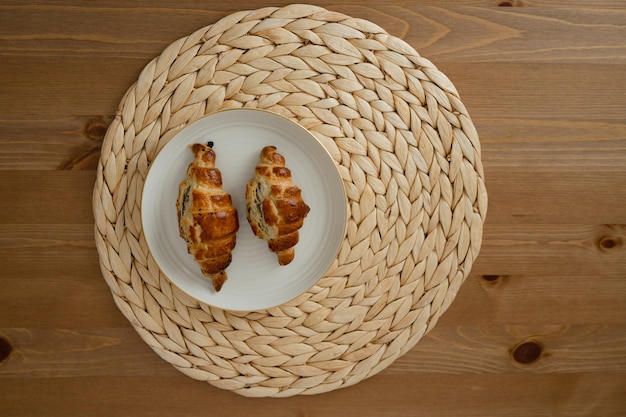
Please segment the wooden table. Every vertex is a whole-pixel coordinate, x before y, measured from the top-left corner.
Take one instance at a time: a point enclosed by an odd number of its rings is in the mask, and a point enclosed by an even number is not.
[[[161,359],[142,341],[116,307],[100,271],[94,239],[91,197],[102,138],[124,92],[136,79],[141,69],[170,43],[235,11],[271,5],[257,0],[246,2],[128,2],[104,0],[90,6],[75,0],[30,2],[5,0],[0,2],[0,341],[0,416],[82,415],[216,415],[467,416],[622,416],[626,414],[626,69],[626,4],[619,0],[533,0],[395,1],[319,1],[318,5],[371,21],[404,39],[452,79],[471,115],[481,138],[490,206],[481,254],[451,308],[417,346],[379,374],[356,385],[325,394],[278,399],[250,399],[189,379]]]

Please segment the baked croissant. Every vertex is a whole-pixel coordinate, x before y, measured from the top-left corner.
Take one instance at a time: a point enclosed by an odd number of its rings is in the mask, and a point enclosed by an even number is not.
[[[187,177],[180,183],[177,207],[180,236],[186,241],[188,252],[193,255],[200,267],[203,275],[211,279],[215,291],[219,291],[227,278],[225,270],[230,264],[232,260],[232,251],[236,244],[236,233],[239,227],[237,211],[232,202],[231,196],[223,190],[221,173],[215,166],[216,155],[210,141],[208,145],[194,144],[190,147],[195,156],[187,171]]]
[[[254,233],[258,238],[267,240],[269,250],[276,253],[280,265],[288,265],[295,257],[294,247],[299,241],[299,230],[303,225],[304,219],[310,211],[309,206],[303,201],[300,188],[293,184],[291,172],[285,165],[285,158],[279,154],[274,146],[265,146],[260,153],[260,160],[255,169],[255,175],[248,183],[246,189],[246,199],[247,219]]]

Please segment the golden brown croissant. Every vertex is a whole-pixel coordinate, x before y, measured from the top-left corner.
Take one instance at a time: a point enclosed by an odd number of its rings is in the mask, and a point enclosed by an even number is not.
[[[260,154],[260,161],[256,167],[254,176],[247,185],[246,194],[247,219],[255,235],[261,239],[267,240],[269,249],[277,254],[279,265],[287,265],[295,258],[294,247],[299,242],[299,234],[298,230],[302,227],[304,219],[310,211],[309,206],[302,200],[300,188],[293,184],[290,170],[285,165],[285,158],[279,154],[274,146],[268,146],[263,148]]]
[[[225,270],[230,264],[232,259],[232,251],[236,244],[236,233],[239,227],[237,211],[232,202],[231,196],[222,189],[222,180],[221,173],[215,166],[216,155],[211,146],[200,144],[195,144],[190,147],[195,155],[193,162],[188,167],[186,179],[180,183],[177,204],[178,218],[180,235],[187,243],[187,249],[199,264],[203,274],[212,280],[215,290],[219,292],[227,277]]]

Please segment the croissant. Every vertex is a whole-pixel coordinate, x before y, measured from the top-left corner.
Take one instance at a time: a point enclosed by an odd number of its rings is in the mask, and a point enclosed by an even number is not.
[[[265,146],[260,153],[260,160],[255,169],[255,175],[248,183],[246,189],[246,215],[253,232],[258,238],[267,240],[269,250],[276,253],[280,265],[288,265],[294,258],[295,254],[294,247],[299,241],[299,230],[303,225],[304,220],[311,208],[303,201],[300,188],[293,184],[291,172],[285,165],[285,159],[274,146]]]
[[[180,236],[186,241],[188,252],[193,255],[203,274],[211,280],[214,288],[218,293],[227,279],[226,269],[232,261],[232,251],[236,244],[236,233],[239,228],[237,211],[232,202],[231,196],[223,190],[221,173],[215,166],[216,155],[210,141],[208,145],[194,144],[190,147],[195,156],[193,161],[187,169],[187,177],[180,183],[179,194],[176,205],[177,209]]]

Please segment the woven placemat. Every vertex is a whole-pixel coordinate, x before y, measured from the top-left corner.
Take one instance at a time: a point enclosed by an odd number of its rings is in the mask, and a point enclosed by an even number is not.
[[[413,347],[433,326],[454,299],[480,249],[487,202],[477,132],[451,81],[405,42],[372,23],[308,4],[237,12],[172,43],[143,69],[136,83],[125,94],[104,139],[93,197],[96,242],[103,275],[112,292],[115,303],[146,343],[166,361],[190,377],[247,396],[285,396],[320,393],[351,385],[379,372]],[[148,168],[162,147],[185,126],[203,116],[224,108],[261,108],[288,117],[309,129],[324,145],[339,168],[348,197],[349,218],[346,235],[335,262],[313,287],[287,304],[261,311],[227,311],[198,302],[175,287],[159,270],[143,237],[140,214],[142,189]]]

